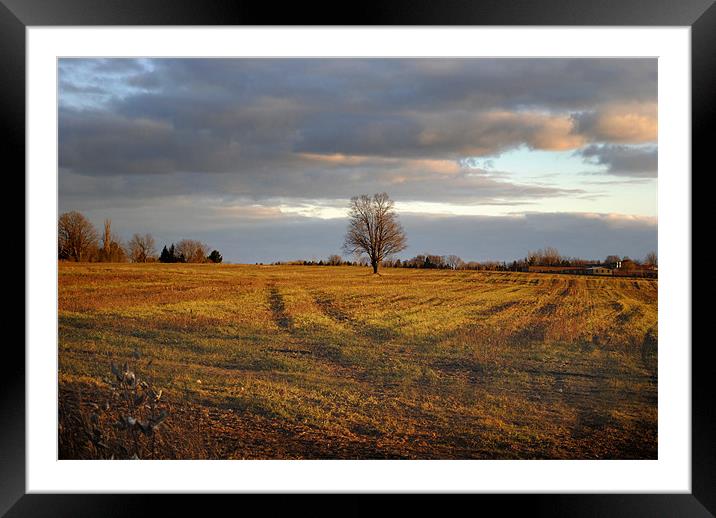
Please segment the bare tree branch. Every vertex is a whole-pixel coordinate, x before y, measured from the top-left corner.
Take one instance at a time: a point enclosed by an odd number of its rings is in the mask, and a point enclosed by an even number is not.
[[[134,234],[128,244],[131,260],[134,262],[147,262],[156,258],[155,242],[153,236],[149,234],[142,235],[138,234]]]

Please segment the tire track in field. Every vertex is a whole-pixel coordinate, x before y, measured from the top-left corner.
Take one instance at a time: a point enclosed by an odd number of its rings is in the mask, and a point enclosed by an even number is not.
[[[286,355],[304,357],[310,357],[327,362],[331,369],[342,368],[344,363],[339,346],[306,336],[288,312],[286,308],[284,297],[274,283],[267,284],[268,301],[273,319],[279,329],[288,334],[285,347],[276,347],[266,348],[267,352],[280,355]],[[347,377],[349,373],[341,372],[341,376]]]
[[[277,326],[282,330],[290,334],[290,338],[288,343],[289,347],[272,347],[265,349],[271,353],[276,353],[285,355],[300,356],[312,355],[313,351],[301,347],[297,344],[294,336],[296,331],[292,317],[287,313],[283,296],[274,284],[268,284],[268,300],[273,319]],[[291,347],[296,345],[296,348]]]
[[[272,284],[268,285],[268,299],[269,305],[274,321],[279,328],[289,332],[293,332],[294,326],[293,319],[286,311],[284,299],[276,286]]]
[[[366,324],[355,319],[336,304],[335,300],[325,293],[321,292],[312,292],[311,295],[317,307],[328,317],[338,323],[347,326],[356,334],[375,342],[379,342],[389,340],[396,336],[396,332],[389,328]]]
[[[267,284],[268,300],[273,319],[279,329],[288,334],[285,347],[271,347],[266,351],[274,354],[304,357],[312,357],[327,360],[334,364],[340,360],[340,352],[336,347],[324,345],[320,347],[302,337],[300,331],[296,326],[292,317],[288,312],[286,308],[284,297],[274,283]]]

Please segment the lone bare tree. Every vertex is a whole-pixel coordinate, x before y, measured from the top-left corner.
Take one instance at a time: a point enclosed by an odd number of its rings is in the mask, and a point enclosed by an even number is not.
[[[394,210],[394,203],[389,197],[387,193],[379,193],[372,196],[363,195],[350,198],[349,224],[343,247],[346,253],[367,254],[374,273],[378,273],[378,268],[382,260],[405,249],[407,245],[405,233]]]
[[[92,224],[81,213],[74,211],[64,213],[59,217],[58,224],[58,258],[76,261],[86,261],[96,254],[97,248],[98,236],[96,231]]]
[[[128,244],[131,261],[140,263],[147,262],[156,256],[155,242],[153,236],[150,234],[141,235],[135,233],[132,237]]]

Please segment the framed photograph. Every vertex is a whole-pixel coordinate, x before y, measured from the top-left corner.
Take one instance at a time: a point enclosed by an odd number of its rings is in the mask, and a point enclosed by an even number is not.
[[[118,505],[140,511],[145,503],[132,493],[530,493],[518,503],[548,514],[711,516],[715,511],[711,362],[705,349],[692,348],[692,167],[713,131],[715,7],[707,0],[676,6],[634,0],[600,11],[587,2],[422,5],[391,3],[349,22],[305,12],[266,13],[247,3],[228,11],[215,5],[141,3],[141,10],[70,0],[53,4],[6,1],[0,8],[7,150],[25,164],[26,222],[26,342],[5,390],[0,511],[12,516],[40,514],[95,515]],[[87,499],[67,493],[127,493]]]

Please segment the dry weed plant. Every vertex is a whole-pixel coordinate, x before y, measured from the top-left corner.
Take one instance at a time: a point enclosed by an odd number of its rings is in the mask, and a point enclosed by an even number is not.
[[[160,427],[169,416],[169,407],[162,400],[163,391],[144,379],[140,379],[137,368],[140,358],[139,352],[135,350],[133,354],[135,365],[127,361],[121,366],[111,361],[109,369],[111,375],[108,379],[110,390],[108,397],[100,404],[87,400],[79,393],[75,402],[60,401],[60,450],[68,434],[78,435],[85,440],[78,443],[85,446],[84,455],[97,459],[149,459],[157,457],[157,439],[160,433]],[[144,366],[148,368],[152,363],[151,358]]]

